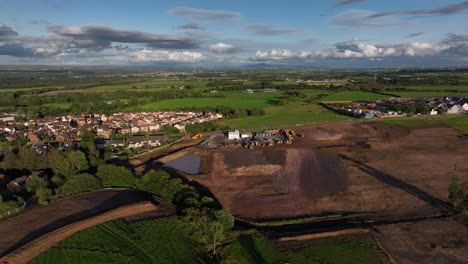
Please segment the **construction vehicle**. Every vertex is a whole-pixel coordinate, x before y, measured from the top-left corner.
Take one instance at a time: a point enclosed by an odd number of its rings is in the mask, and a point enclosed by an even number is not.
[[[192,139],[202,139],[203,137],[203,135],[199,133],[194,135],[193,134]]]

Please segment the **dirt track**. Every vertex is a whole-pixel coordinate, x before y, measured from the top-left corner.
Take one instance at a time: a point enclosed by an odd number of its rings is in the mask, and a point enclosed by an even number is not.
[[[125,206],[104,213],[87,219],[82,220],[60,228],[41,236],[2,258],[0,258],[1,263],[21,264],[26,263],[38,256],[62,240],[72,235],[77,232],[114,219],[132,216],[155,211],[159,208],[149,201]]]
[[[37,238],[58,229],[68,225],[109,211],[120,207],[139,203],[145,201],[151,201],[152,197],[142,192],[125,189],[112,189],[80,194],[56,200],[52,202],[47,206],[35,206],[16,216],[0,222],[0,255],[3,256],[23,246]]]

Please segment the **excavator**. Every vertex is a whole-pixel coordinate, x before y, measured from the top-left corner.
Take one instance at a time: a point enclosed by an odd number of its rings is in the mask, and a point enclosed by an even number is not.
[[[193,134],[192,139],[202,139],[203,137],[203,135],[199,133],[194,135]]]

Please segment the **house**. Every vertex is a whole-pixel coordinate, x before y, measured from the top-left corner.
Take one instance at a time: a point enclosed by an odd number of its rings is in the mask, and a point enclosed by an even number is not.
[[[125,145],[125,139],[116,139],[112,140],[106,140],[105,142],[105,146],[120,147],[124,147]]]
[[[175,124],[174,127],[180,131],[183,132],[185,131],[186,124],[184,123],[178,123],[180,124]]]
[[[28,178],[28,176],[21,176],[11,181],[7,184],[7,188],[9,192],[14,193],[18,193],[24,191],[26,188],[26,181]]]
[[[430,115],[437,115],[438,113],[438,111],[434,109],[433,108],[430,112]]]
[[[453,105],[453,106],[447,109],[447,114],[458,114],[462,112],[462,107],[459,105]]]
[[[229,131],[228,134],[228,139],[235,140],[240,139],[240,134],[239,130],[234,130],[236,131]]]
[[[461,107],[463,111],[468,112],[468,103],[464,103]]]
[[[374,118],[376,116],[372,113],[366,112],[364,113],[363,114],[363,118],[368,119]]]

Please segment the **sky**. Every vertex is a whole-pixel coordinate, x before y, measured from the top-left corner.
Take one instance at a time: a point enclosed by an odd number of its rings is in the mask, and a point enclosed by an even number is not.
[[[168,1],[155,0],[111,1],[81,0],[0,0],[0,65],[24,64],[33,65],[116,65],[232,68],[248,65],[276,65],[327,68],[433,67],[468,66],[468,1],[454,0],[331,0],[327,1],[293,0],[288,1],[242,0],[230,1],[226,0]]]

